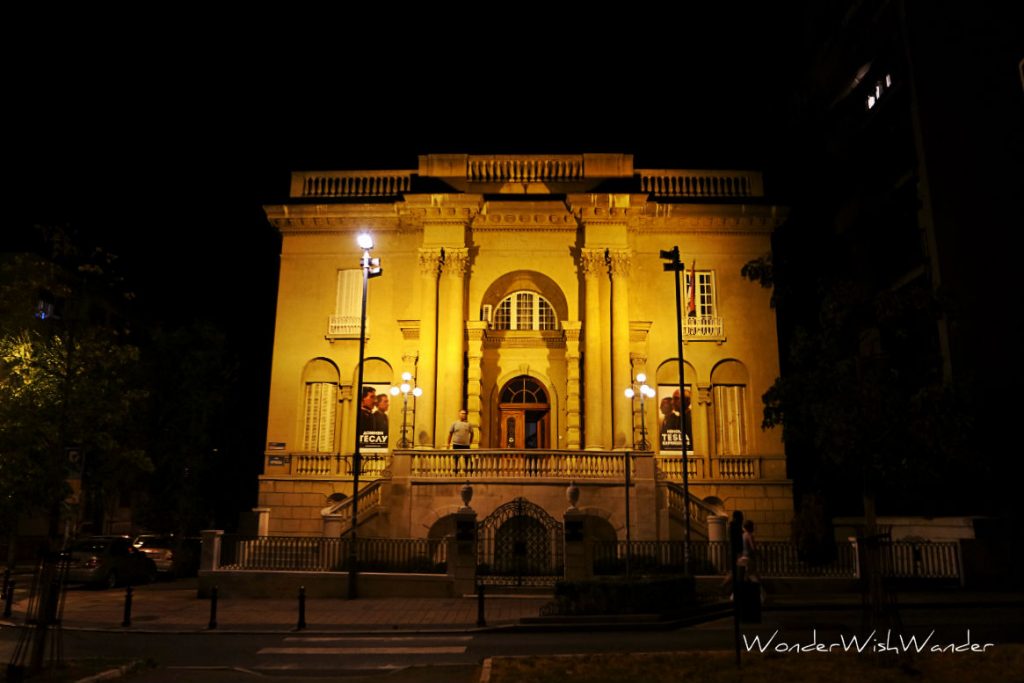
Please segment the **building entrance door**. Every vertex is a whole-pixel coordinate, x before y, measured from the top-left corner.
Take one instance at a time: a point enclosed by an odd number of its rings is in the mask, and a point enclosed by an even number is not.
[[[508,382],[501,391],[499,407],[499,422],[500,448],[521,449],[550,449],[550,409],[544,389],[535,379],[525,376],[520,376]]]

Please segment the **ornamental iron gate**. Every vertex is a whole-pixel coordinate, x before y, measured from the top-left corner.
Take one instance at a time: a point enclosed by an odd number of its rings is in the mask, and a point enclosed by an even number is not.
[[[521,586],[550,586],[563,575],[563,525],[541,508],[521,496],[498,508],[478,524],[478,559],[477,576],[479,582],[490,585]]]

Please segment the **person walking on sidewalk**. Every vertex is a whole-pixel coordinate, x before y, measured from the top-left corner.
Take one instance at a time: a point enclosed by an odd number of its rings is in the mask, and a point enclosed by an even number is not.
[[[472,442],[473,434],[472,426],[467,422],[467,410],[460,410],[458,414],[458,419],[452,423],[448,435],[447,444],[449,448],[458,450],[469,449]],[[460,457],[465,461],[465,467],[467,471],[469,463],[468,454],[462,457],[456,454],[454,457],[455,472],[458,473],[460,464]]]

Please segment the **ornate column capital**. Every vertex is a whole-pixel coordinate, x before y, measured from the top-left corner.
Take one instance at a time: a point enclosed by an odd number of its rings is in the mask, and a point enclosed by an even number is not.
[[[609,270],[613,278],[623,277],[624,278],[630,276],[632,254],[631,250],[609,250],[607,255]]]
[[[584,248],[580,252],[580,265],[584,273],[587,277],[598,276],[607,274],[608,264],[605,249]]]
[[[444,256],[442,262],[443,263],[442,270],[446,274],[456,278],[460,278],[464,276],[468,268],[469,262],[468,248],[457,248],[445,247],[443,250]]]
[[[426,277],[437,277],[440,271],[441,265],[441,250],[438,248],[420,248],[418,251],[418,260],[421,274]]]

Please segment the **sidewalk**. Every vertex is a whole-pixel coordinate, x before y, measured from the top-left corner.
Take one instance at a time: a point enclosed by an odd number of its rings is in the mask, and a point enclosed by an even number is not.
[[[131,627],[122,627],[126,589],[96,590],[74,586],[68,588],[62,619],[64,629],[110,629],[123,631],[170,632],[193,632],[209,630],[210,600],[197,598],[196,581],[192,579],[133,587]],[[477,599],[471,598],[364,598],[353,600],[325,598],[306,598],[305,619],[308,631],[371,631],[464,630],[477,628]],[[217,632],[281,632],[295,629],[298,621],[298,595],[287,599],[221,598],[217,606]],[[485,603],[485,614],[488,627],[514,624],[524,617],[536,617],[550,598],[543,596],[488,596]],[[11,619],[0,619],[0,625],[22,625],[28,602],[28,585],[18,584]]]

